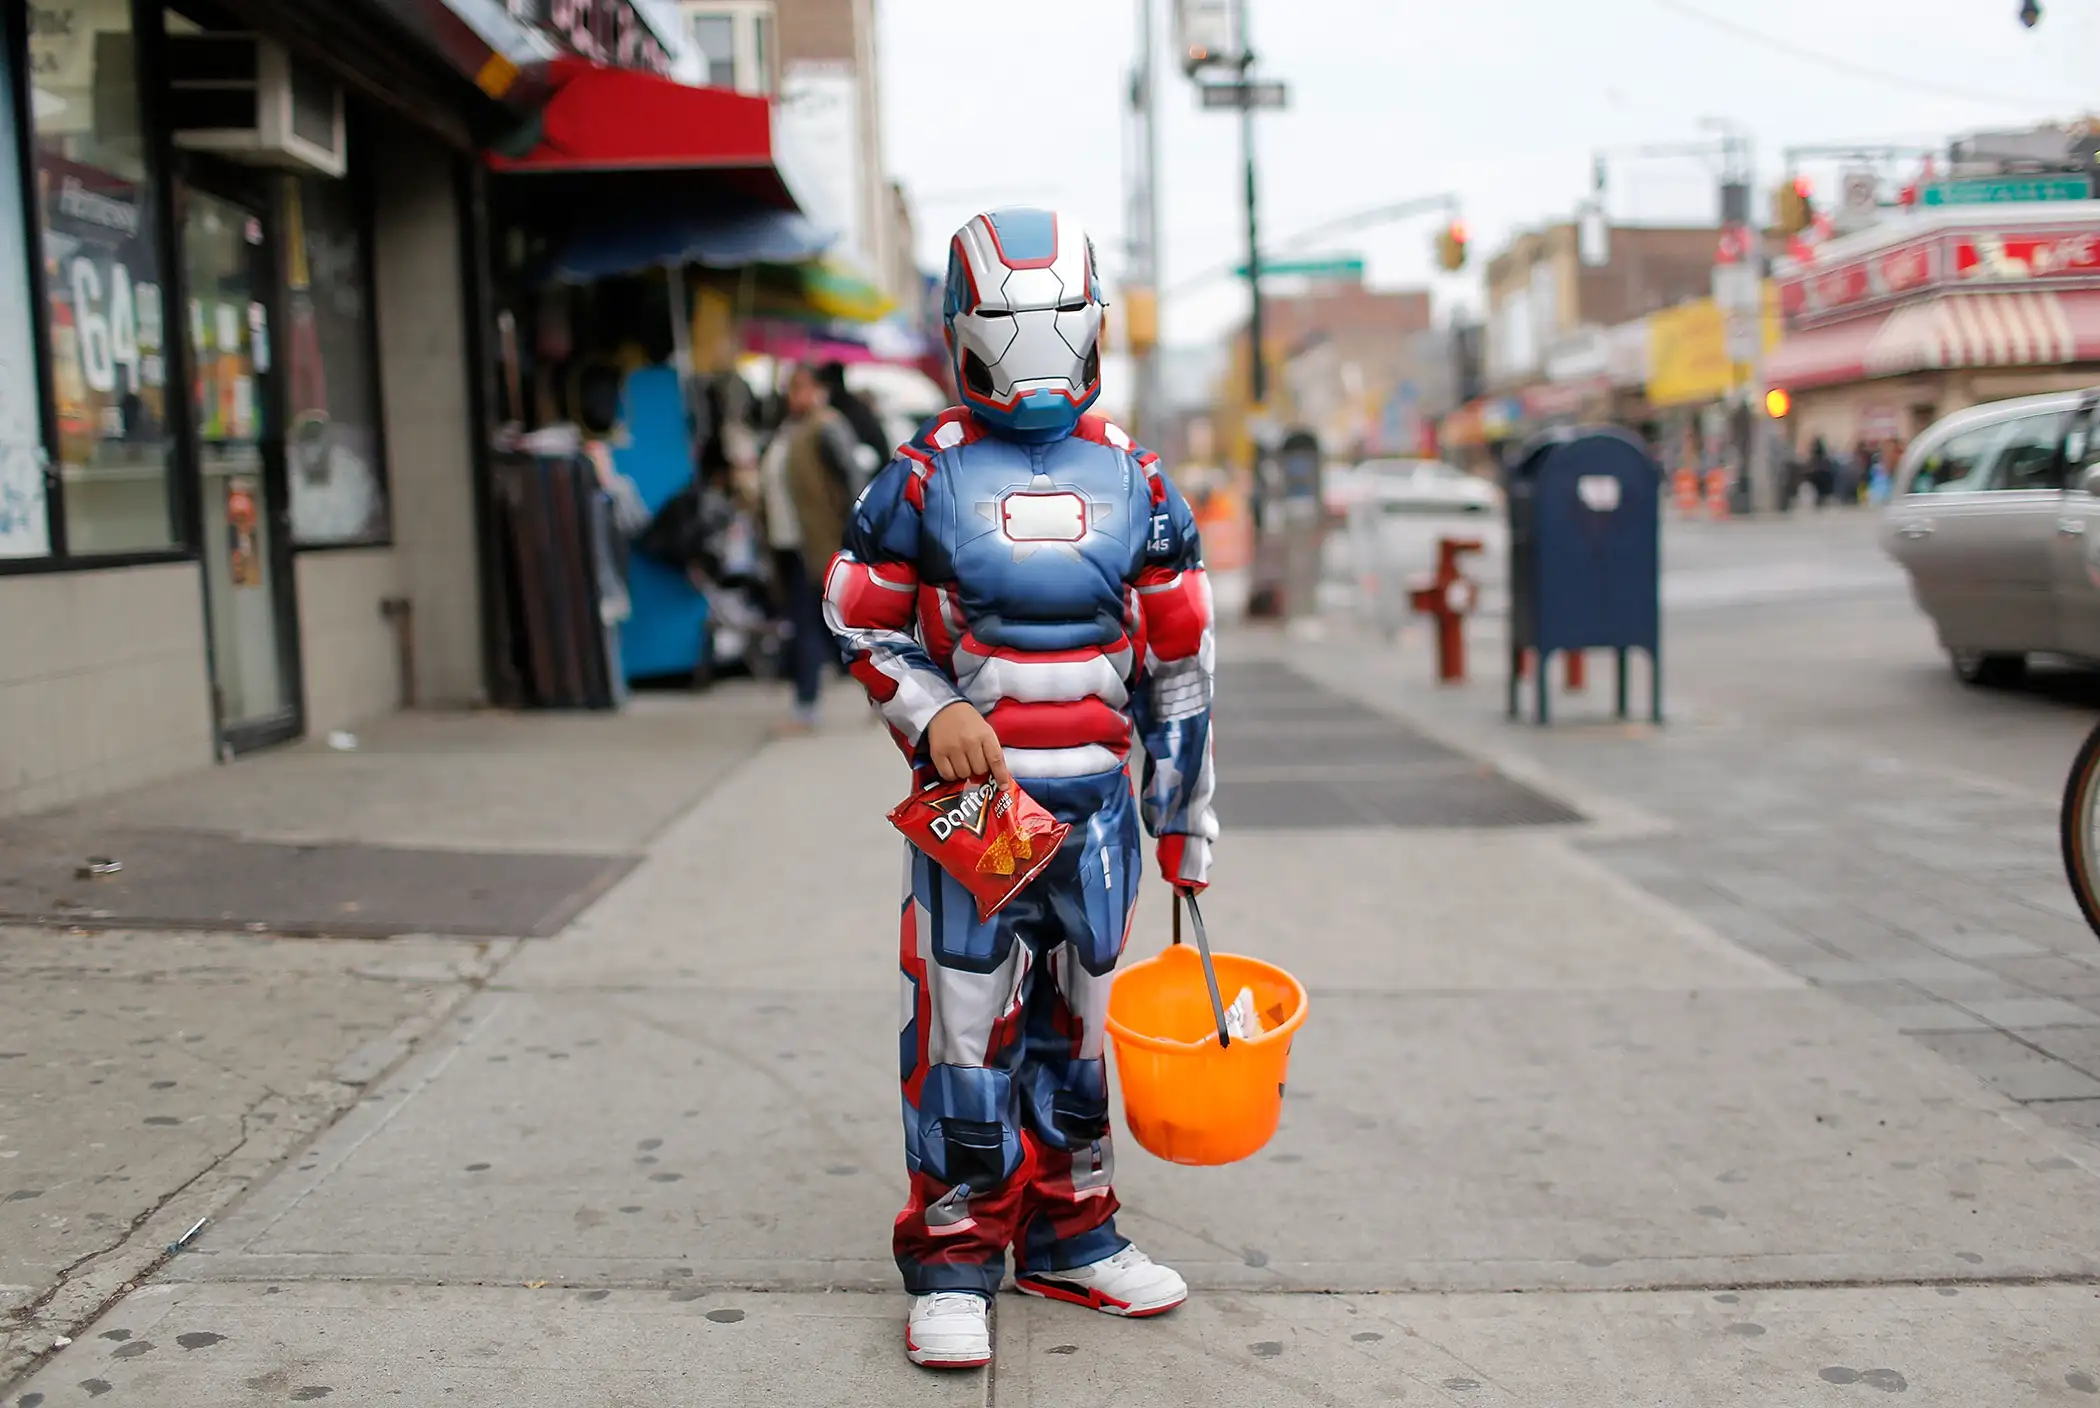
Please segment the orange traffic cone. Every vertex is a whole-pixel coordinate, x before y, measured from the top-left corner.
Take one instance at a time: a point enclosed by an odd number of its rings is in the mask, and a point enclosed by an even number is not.
[[[1708,517],[1715,520],[1725,520],[1729,515],[1730,474],[1726,469],[1709,470],[1706,476],[1706,491],[1705,504]]]
[[[1674,477],[1674,495],[1676,508],[1682,516],[1691,517],[1697,513],[1700,502],[1699,480],[1695,471],[1688,465],[1679,468]]]

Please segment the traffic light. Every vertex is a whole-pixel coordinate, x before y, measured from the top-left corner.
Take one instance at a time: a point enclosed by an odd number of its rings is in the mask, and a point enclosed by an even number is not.
[[[1467,230],[1462,222],[1454,220],[1438,234],[1436,242],[1437,266],[1446,272],[1455,272],[1464,266],[1467,256]]]
[[[1789,392],[1782,388],[1774,387],[1767,391],[1765,398],[1765,408],[1769,416],[1775,420],[1786,418],[1791,409],[1791,398]]]
[[[1778,228],[1781,233],[1789,235],[1799,234],[1814,223],[1815,216],[1811,184],[1806,177],[1798,177],[1780,188],[1777,198]]]
[[[2041,9],[2036,0],[2024,0],[2018,12],[2018,17],[2024,26],[2031,29],[2035,27],[2041,17]]]

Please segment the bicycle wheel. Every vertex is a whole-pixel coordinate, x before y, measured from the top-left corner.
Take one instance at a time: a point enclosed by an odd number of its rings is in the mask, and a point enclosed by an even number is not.
[[[2060,813],[2060,838],[2065,871],[2076,902],[2090,927],[2100,935],[2100,836],[2096,836],[2096,828],[2100,828],[2100,726],[2096,726],[2081,746],[2069,774]]]

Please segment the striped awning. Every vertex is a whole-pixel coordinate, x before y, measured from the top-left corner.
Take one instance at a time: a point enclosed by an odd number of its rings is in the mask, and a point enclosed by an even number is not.
[[[2080,360],[2079,343],[2060,295],[2047,292],[1949,293],[1893,311],[1866,350],[1865,368],[1869,377],[1923,370],[1974,367],[2052,365]]]
[[[1768,355],[1762,373],[1767,384],[1802,389],[1931,370],[2060,365],[2100,361],[2100,290],[1948,293],[1903,305],[1885,313],[1849,319],[1788,335]]]

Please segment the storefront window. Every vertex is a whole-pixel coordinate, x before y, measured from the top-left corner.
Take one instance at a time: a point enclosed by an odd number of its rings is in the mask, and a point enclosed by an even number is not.
[[[723,14],[699,14],[692,17],[692,30],[696,44],[707,61],[707,85],[734,89],[737,85],[735,16]]]
[[[50,378],[57,407],[66,550],[77,555],[167,549],[179,544],[173,502],[158,219],[142,124],[130,0],[35,0],[29,7],[32,130],[50,320]]]
[[[15,119],[15,91],[8,64],[0,61],[0,559],[45,557],[50,548],[39,374],[36,363],[31,282]]]
[[[360,204],[348,182],[286,177],[283,188],[289,328],[286,349],[289,407],[288,469],[294,542],[301,547],[384,542],[389,526],[380,444],[375,343]]]

